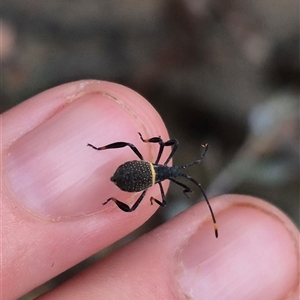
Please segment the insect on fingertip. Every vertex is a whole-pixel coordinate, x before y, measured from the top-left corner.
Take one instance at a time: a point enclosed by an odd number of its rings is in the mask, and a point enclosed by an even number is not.
[[[103,205],[107,204],[109,201],[113,201],[122,211],[131,212],[135,210],[140,204],[149,188],[155,184],[159,184],[162,198],[161,202],[151,196],[150,200],[151,206],[155,202],[162,207],[166,207],[166,197],[161,182],[165,180],[169,180],[180,186],[184,189],[183,193],[188,197],[187,193],[193,192],[191,188],[175,179],[177,177],[182,177],[192,182],[199,187],[201,192],[204,197],[210,211],[214,226],[215,236],[218,237],[218,229],[213,211],[211,207],[208,199],[200,183],[189,175],[182,172],[183,169],[186,169],[201,162],[205,155],[208,149],[208,143],[201,145],[204,149],[201,157],[197,160],[188,164],[180,166],[168,166],[168,163],[175,153],[178,147],[179,143],[177,139],[171,139],[165,142],[158,136],[145,140],[139,131],[138,133],[143,143],[155,143],[159,145],[159,150],[156,159],[154,163],[144,160],[142,155],[139,151],[133,144],[126,142],[117,142],[100,147],[96,147],[91,144],[86,144],[96,150],[102,150],[128,147],[137,155],[140,160],[134,160],[128,161],[118,167],[111,179],[122,191],[131,192],[142,192],[136,201],[131,207],[113,197],[109,198]],[[159,163],[164,149],[166,147],[171,147],[170,153],[166,160],[163,164]]]

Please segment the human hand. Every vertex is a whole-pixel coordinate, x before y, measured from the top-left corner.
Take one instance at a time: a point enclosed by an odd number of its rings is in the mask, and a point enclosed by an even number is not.
[[[144,223],[157,209],[158,205],[150,205],[149,194],[160,199],[158,186],[151,187],[138,209],[131,213],[121,212],[113,202],[103,206],[102,202],[112,196],[130,204],[137,195],[122,192],[109,181],[116,167],[125,161],[133,159],[134,155],[130,150],[93,151],[85,144],[90,143],[101,146],[116,141],[129,141],[136,144],[146,159],[152,161],[156,154],[156,145],[141,142],[137,132],[141,132],[145,138],[159,135],[165,140],[169,139],[166,129],[157,112],[139,95],[125,87],[111,83],[96,81],[81,81],[60,86],[38,95],[10,110],[2,115],[2,202],[1,209],[2,231],[2,299],[16,299],[126,235]],[[47,294],[40,299],[277,299],[297,299],[299,252],[298,246],[299,236],[298,230],[284,214],[271,205],[261,200],[247,196],[235,195],[223,195],[210,200],[219,225],[219,239],[214,236],[210,214],[204,202],[197,204],[151,232],[118,250]]]

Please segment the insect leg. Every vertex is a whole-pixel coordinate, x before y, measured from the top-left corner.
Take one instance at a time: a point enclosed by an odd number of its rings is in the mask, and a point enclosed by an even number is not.
[[[154,164],[157,164],[159,161],[163,152],[164,147],[167,146],[171,146],[172,148],[172,150],[169,156],[164,164],[165,165],[168,163],[173,156],[177,149],[179,144],[177,140],[176,139],[172,139],[168,141],[164,142],[163,141],[160,137],[155,137],[148,139],[144,139],[141,134],[142,133],[137,133],[139,134],[142,141],[148,143],[158,143],[160,147],[159,150],[156,160]]]
[[[193,191],[192,189],[188,187],[184,184],[172,178],[169,178],[169,180],[184,188],[183,192],[186,197],[189,198],[188,194],[186,193],[192,193]]]
[[[122,148],[127,146],[142,160],[143,160],[143,156],[142,155],[139,151],[133,144],[125,142],[114,142],[116,143],[109,144],[105,146],[99,147],[95,147],[95,146],[91,144],[87,144],[87,146],[89,146],[96,150],[102,150],[111,149]]]
[[[153,200],[154,201],[159,205],[162,207],[165,207],[167,203],[166,201],[166,197],[162,186],[161,182],[158,182],[160,189],[162,198],[162,202],[158,200],[153,197],[150,198],[151,205],[153,204]]]
[[[200,158],[197,160],[193,162],[183,166],[180,166],[181,169],[185,169],[189,167],[199,163],[203,160],[208,149],[208,143],[205,144],[201,146],[205,149],[204,150]]]
[[[147,190],[144,190],[142,194],[141,194],[137,200],[133,205],[131,208],[126,204],[120,201],[113,197],[109,198],[106,202],[103,203],[103,205],[107,204],[109,201],[113,201],[122,211],[127,212],[131,212],[135,210],[139,205],[143,199],[145,195]]]

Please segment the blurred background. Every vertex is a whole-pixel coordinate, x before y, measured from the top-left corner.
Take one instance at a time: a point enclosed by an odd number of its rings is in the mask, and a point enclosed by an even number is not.
[[[204,162],[200,166],[190,169],[190,174],[201,182],[209,197],[223,193],[243,193],[263,198],[279,207],[299,225],[299,84],[300,74],[299,51],[299,3],[295,0],[220,0],[92,0],[88,1],[28,0],[22,1],[12,0],[2,2],[1,26],[2,112],[16,105],[27,98],[53,86],[79,79],[97,79],[111,81],[126,85],[144,96],[160,113],[169,131],[170,137],[179,139],[181,146],[173,161],[177,164],[184,164],[198,158],[202,150],[201,144],[208,142],[210,147]],[[177,187],[171,186],[167,198],[169,204],[166,209],[161,209],[140,228],[122,240],[55,278],[21,299],[33,299],[38,295],[54,287],[114,249],[150,230],[195,203],[200,196],[197,191],[188,201]]]

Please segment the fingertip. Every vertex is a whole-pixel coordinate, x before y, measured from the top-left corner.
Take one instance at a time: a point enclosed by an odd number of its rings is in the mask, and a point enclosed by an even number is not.
[[[292,228],[291,222],[280,212],[269,204],[259,199],[247,196],[235,195],[224,195],[210,199],[218,219],[220,234],[218,239],[214,238],[207,209],[203,203],[194,206],[140,238],[128,244],[65,284],[52,293],[52,297],[64,297],[70,293],[79,290],[85,295],[102,293],[106,298],[115,297],[132,299],[141,298],[136,295],[145,295],[145,290],[148,298],[172,299],[183,298],[194,299],[203,298],[204,294],[206,299],[284,299],[297,294],[298,274],[298,256],[295,250],[295,236],[290,234],[290,229],[296,234],[296,228]],[[119,289],[111,289],[111,278],[114,278],[114,284]],[[143,278],[142,282],[135,278]]]
[[[219,237],[216,241],[211,240],[211,230],[207,221],[189,238],[180,253],[181,264],[184,270],[180,281],[186,293],[190,296],[204,293],[214,299],[223,298],[225,293],[228,299],[243,299],[251,296],[256,299],[267,299],[284,298],[293,293],[297,290],[297,263],[299,255],[298,243],[299,233],[296,227],[286,215],[266,201],[253,197],[241,195],[223,195],[210,199],[217,219],[219,230]],[[230,285],[234,282],[234,287]]]
[[[13,252],[10,261],[14,261],[16,266],[23,266],[24,270],[29,268],[32,275],[29,282],[26,278],[26,272],[12,273],[6,277],[6,282],[22,281],[27,283],[14,291],[4,290],[14,298],[31,289],[126,235],[146,221],[156,210],[158,206],[151,206],[147,198],[136,211],[130,214],[123,212],[112,203],[103,206],[103,202],[113,196],[131,205],[139,195],[135,193],[124,193],[110,181],[110,177],[118,166],[128,160],[138,159],[130,149],[120,149],[97,151],[85,145],[89,143],[98,147],[114,142],[123,141],[135,144],[143,154],[144,158],[152,161],[157,152],[157,145],[141,142],[138,132],[142,133],[144,137],[161,136],[165,139],[169,137],[166,128],[160,116],[147,100],[129,88],[113,83],[91,80],[66,84],[46,91],[6,112],[3,121],[5,135],[3,137],[3,183],[6,196],[3,201],[3,207],[7,213],[4,221],[14,220],[10,226],[5,226],[8,235],[13,234],[16,250],[21,244],[24,254],[20,256]],[[70,250],[79,240],[84,246],[70,256]],[[148,191],[152,196],[160,195],[158,187],[153,187]],[[47,269],[55,261],[55,268]],[[107,229],[111,234],[103,234]],[[42,263],[36,265],[37,260]]]
[[[134,143],[146,160],[153,161],[157,151],[157,145],[141,142],[138,131],[147,137],[152,135],[168,137],[167,131],[160,116],[147,100],[137,93],[127,87],[114,83],[99,81],[77,82],[55,88],[36,96],[30,102],[32,107],[34,103],[42,110],[48,110],[52,112],[51,116],[30,130],[24,129],[25,134],[17,139],[8,149],[5,164],[11,189],[16,198],[23,207],[37,215],[53,218],[71,217],[98,212],[105,209],[99,203],[99,197],[106,199],[113,196],[121,200],[127,199],[131,203],[136,195],[122,193],[109,180],[118,166],[126,161],[138,159],[131,149],[98,149],[108,144],[121,141]],[[61,103],[56,103],[56,111],[39,97],[61,97]],[[152,193],[159,195],[158,187],[151,187]],[[71,88],[70,85],[81,86],[74,97],[75,87]],[[85,146],[86,144],[95,146],[94,149]],[[41,115],[49,117],[49,112]],[[23,112],[18,108],[18,113]],[[32,127],[33,123],[26,126]],[[23,111],[26,117],[27,111]]]

